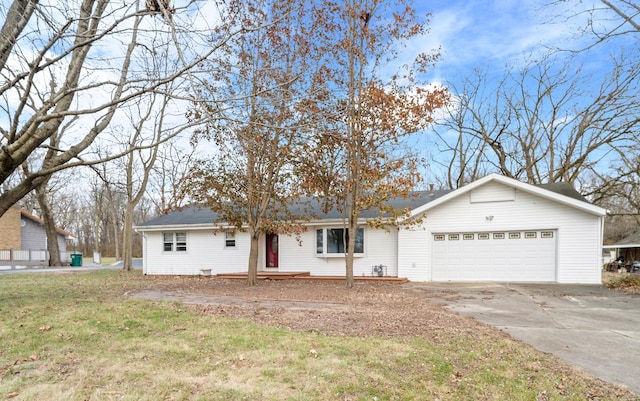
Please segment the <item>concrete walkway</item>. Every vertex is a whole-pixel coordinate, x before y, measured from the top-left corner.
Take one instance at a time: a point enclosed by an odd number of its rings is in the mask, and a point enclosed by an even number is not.
[[[434,301],[444,303],[452,310],[503,330],[513,337],[531,345],[541,351],[550,353],[603,380],[625,386],[640,396],[640,296],[626,295],[599,285],[529,284],[421,284],[411,283],[409,287],[424,293]]]

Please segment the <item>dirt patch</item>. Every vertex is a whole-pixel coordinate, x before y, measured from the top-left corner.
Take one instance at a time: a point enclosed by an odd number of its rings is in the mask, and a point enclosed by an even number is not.
[[[249,287],[242,281],[211,278],[186,278],[182,277],[160,278],[154,277],[148,279],[153,286],[129,295],[155,300],[179,301],[202,313],[250,320],[261,324],[289,328],[295,330],[311,330],[329,334],[363,336],[375,335],[388,337],[421,335],[435,340],[460,332],[476,333],[493,329],[470,318],[462,317],[447,310],[441,305],[430,301],[426,295],[397,284],[357,283],[353,289],[347,289],[343,282],[301,281],[263,281],[254,287]],[[446,291],[435,296],[451,297],[453,293]]]

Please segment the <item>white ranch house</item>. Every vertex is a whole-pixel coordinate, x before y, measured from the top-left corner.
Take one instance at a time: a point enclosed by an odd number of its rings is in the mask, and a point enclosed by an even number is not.
[[[383,230],[366,226],[367,214],[363,214],[362,224],[357,234],[357,247],[354,257],[354,276],[384,275],[408,278],[412,281],[467,281],[589,283],[601,283],[601,255],[605,210],[589,203],[568,184],[529,185],[494,173],[458,189],[449,191],[418,192],[414,198],[394,201],[398,207],[411,207],[411,217],[425,216],[418,225]],[[143,235],[144,257],[143,273],[153,275],[196,275],[211,268],[212,274],[247,272],[249,251],[249,234],[230,231],[214,233],[216,214],[206,208],[189,207],[153,219],[135,227]],[[335,212],[329,212],[321,219],[309,222],[300,242],[292,235],[265,235],[260,242],[258,271],[281,272],[308,272],[317,276],[344,276],[343,219]]]

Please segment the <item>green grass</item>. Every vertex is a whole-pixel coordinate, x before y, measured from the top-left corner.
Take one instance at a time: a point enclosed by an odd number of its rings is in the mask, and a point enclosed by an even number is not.
[[[125,292],[149,285],[149,281],[139,273],[123,274],[116,270],[69,274],[20,274],[0,276],[0,399],[27,400],[433,400],[487,400],[586,399],[595,391],[602,391],[602,384],[565,367],[557,368],[555,360],[505,337],[486,337],[466,332],[435,344],[420,336],[395,338],[327,336],[317,332],[296,332],[282,328],[263,327],[249,322],[199,314],[178,303],[146,301],[125,296]],[[605,392],[599,399],[620,399]]]
[[[101,257],[101,262],[102,266],[109,266],[115,263],[116,262],[116,258],[114,257]],[[91,259],[90,259],[88,260],[93,260]]]

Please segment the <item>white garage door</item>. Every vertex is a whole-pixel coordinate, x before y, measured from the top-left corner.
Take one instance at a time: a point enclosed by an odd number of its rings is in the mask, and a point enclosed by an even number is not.
[[[492,281],[525,282],[556,282],[556,231],[524,230],[507,232],[451,233],[433,234],[432,263],[432,281]]]

